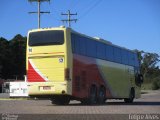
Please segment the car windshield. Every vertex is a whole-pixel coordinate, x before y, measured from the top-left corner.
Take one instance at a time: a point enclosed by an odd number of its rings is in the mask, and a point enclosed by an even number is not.
[[[29,35],[29,46],[35,46],[50,45],[62,45],[64,42],[64,32],[61,30],[53,30],[55,31],[51,30],[53,31],[49,30],[51,31],[45,31],[31,32]]]

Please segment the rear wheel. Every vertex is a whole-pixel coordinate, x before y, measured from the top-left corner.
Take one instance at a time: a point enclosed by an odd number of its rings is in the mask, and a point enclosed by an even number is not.
[[[67,96],[61,96],[51,99],[52,104],[61,105],[65,105],[69,104],[70,100],[71,99]]]
[[[104,87],[100,87],[98,94],[98,103],[100,104],[104,104],[106,99],[106,91]]]
[[[81,99],[81,104],[83,105],[87,105],[88,104],[88,100],[87,99],[83,99],[82,101]]]
[[[92,86],[90,89],[90,93],[88,101],[89,104],[96,104],[97,102],[97,91],[96,86]]]
[[[129,98],[126,98],[124,99],[125,103],[132,103],[135,97],[135,91],[133,87],[130,92]]]

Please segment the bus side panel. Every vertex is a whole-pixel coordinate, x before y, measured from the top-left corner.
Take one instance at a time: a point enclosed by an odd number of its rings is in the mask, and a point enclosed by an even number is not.
[[[97,63],[99,67],[99,72],[100,70],[102,77],[103,75],[103,78],[107,83],[109,86],[111,91],[114,98],[128,98],[129,96],[130,90],[132,86],[131,82],[133,82],[133,80],[131,79],[133,75],[131,75],[128,71],[128,67],[126,67],[126,65],[121,64],[107,61],[98,59],[97,62]]]
[[[87,57],[75,54],[73,54],[73,77],[72,90],[73,88],[72,94],[74,97],[83,98],[87,98],[88,96],[89,90],[91,85],[94,84],[95,84],[98,89],[101,86],[99,85],[104,85],[106,88],[106,97],[109,98],[128,98],[129,96],[130,91],[131,87],[135,87],[134,80],[134,73],[130,73],[128,70],[129,68],[132,72],[134,70],[133,67],[128,66],[116,63],[98,59],[90,58],[92,57]]]
[[[106,86],[106,95],[108,98],[112,98],[112,95],[110,89],[108,87],[107,83],[104,81],[102,76],[101,75],[96,62],[96,59],[79,55],[75,54],[73,54],[73,77],[72,90],[73,88],[72,94],[74,97],[81,98],[87,98],[88,96],[89,90],[91,85],[93,84],[97,86],[97,88],[101,87],[98,85],[102,85]]]

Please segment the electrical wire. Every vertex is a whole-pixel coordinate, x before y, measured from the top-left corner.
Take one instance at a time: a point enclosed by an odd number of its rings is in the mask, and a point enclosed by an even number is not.
[[[81,15],[78,19],[79,20],[83,18],[88,14],[97,6],[103,1],[101,0],[96,1],[94,4],[91,5],[91,6],[88,10]]]
[[[84,7],[79,7],[79,9],[77,9],[78,14],[79,13],[86,10],[89,6],[92,6],[93,2],[94,4],[93,0],[88,0],[86,4],[84,5],[82,6]]]
[[[69,7],[69,9],[73,9],[72,10],[78,5],[81,0],[77,0],[76,2],[72,2]]]

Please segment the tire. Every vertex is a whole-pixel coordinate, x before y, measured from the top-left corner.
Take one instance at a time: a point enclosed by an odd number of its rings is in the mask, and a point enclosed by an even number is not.
[[[124,99],[125,103],[133,103],[133,101],[135,97],[135,91],[133,87],[130,92],[129,98],[126,98]]]
[[[96,86],[92,86],[90,89],[89,99],[88,102],[90,105],[98,103],[97,102],[97,91]]]
[[[106,100],[106,91],[104,87],[100,87],[98,94],[98,101],[97,99],[98,104],[104,104]]]
[[[82,101],[81,99],[81,104],[83,105],[87,105],[88,104],[88,100],[87,99],[83,99]]]
[[[63,96],[61,97],[57,97],[53,99],[51,99],[52,104],[61,105],[68,105],[70,101],[70,98],[66,96],[65,97]]]

